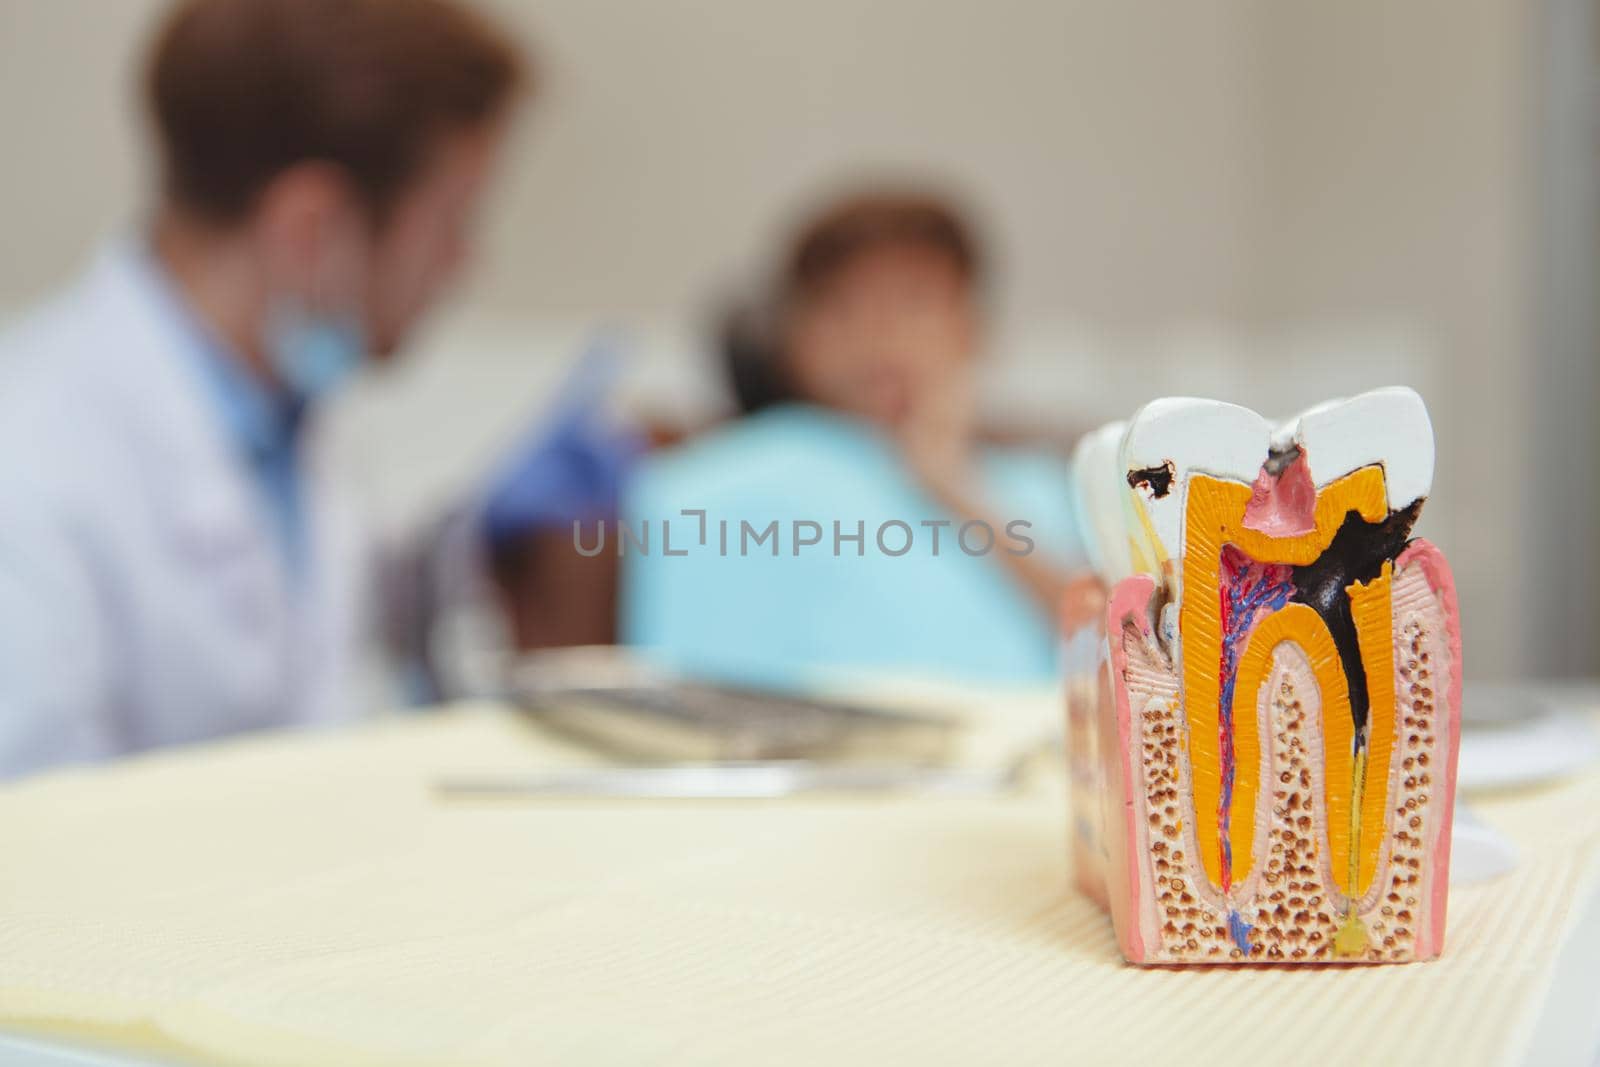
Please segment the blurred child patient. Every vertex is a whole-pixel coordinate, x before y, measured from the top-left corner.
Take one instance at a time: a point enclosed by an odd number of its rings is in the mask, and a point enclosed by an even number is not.
[[[632,529],[667,523],[676,557],[635,551],[625,566],[623,636],[683,668],[762,681],[797,681],[827,671],[885,670],[953,678],[1035,681],[1054,675],[1057,614],[1093,611],[1099,595],[1092,582],[1068,580],[1081,555],[1074,540],[1065,464],[1052,456],[986,446],[977,429],[974,381],[983,336],[983,256],[969,224],[944,200],[915,191],[881,190],[841,199],[801,226],[764,307],[733,319],[724,343],[736,393],[750,417],[644,467],[624,509]],[[755,539],[775,521],[772,540]]]

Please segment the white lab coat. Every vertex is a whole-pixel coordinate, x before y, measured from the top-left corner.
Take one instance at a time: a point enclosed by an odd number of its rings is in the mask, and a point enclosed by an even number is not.
[[[309,567],[292,574],[251,473],[237,453],[187,346],[195,342],[164,313],[138,248],[115,244],[79,282],[0,338],[0,776],[258,728],[334,721],[354,711],[342,688],[364,620],[365,542],[310,443],[303,466]]]

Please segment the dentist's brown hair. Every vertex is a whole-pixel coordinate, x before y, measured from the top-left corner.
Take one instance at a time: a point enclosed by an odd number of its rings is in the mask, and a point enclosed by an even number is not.
[[[453,0],[185,0],[172,10],[156,35],[147,66],[146,89],[162,163],[164,192],[170,204],[220,223],[237,220],[249,211],[257,194],[280,172],[305,160],[332,163],[345,172],[369,208],[378,216],[426,163],[429,150],[439,136],[492,122],[529,78],[526,59],[507,35],[476,12]]]

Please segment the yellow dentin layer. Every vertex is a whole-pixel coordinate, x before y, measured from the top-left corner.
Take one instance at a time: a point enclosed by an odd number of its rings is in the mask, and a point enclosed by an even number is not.
[[[1214,887],[1221,889],[1220,831],[1215,818],[1221,795],[1219,668],[1222,640],[1221,554],[1229,544],[1261,563],[1303,566],[1315,561],[1326,549],[1351,510],[1369,522],[1380,522],[1388,512],[1382,467],[1369,465],[1324,486],[1315,502],[1313,528],[1307,533],[1278,538],[1243,526],[1252,491],[1251,485],[1193,473],[1186,487],[1182,576],[1183,605],[1178,618],[1182,643],[1182,680],[1195,808],[1195,839],[1206,872]],[[1342,772],[1327,764],[1329,838],[1341,832],[1345,849],[1334,848],[1333,856],[1349,855],[1354,751],[1347,686],[1327,627],[1308,605],[1288,605],[1260,623],[1261,627],[1283,615],[1284,636],[1301,643],[1314,664],[1330,664],[1316,673],[1323,691],[1324,734],[1330,761],[1342,750]],[[1236,680],[1233,732],[1235,757],[1233,817],[1228,821],[1234,883],[1247,878],[1254,860],[1255,803],[1259,793],[1259,732],[1254,700],[1259,681]],[[1272,644],[1264,644],[1260,662],[1269,663]],[[1259,633],[1248,643],[1247,660],[1262,637]],[[1380,839],[1383,825],[1381,798],[1376,823]],[[1343,818],[1334,815],[1336,796]],[[1388,712],[1392,723],[1392,688]]]

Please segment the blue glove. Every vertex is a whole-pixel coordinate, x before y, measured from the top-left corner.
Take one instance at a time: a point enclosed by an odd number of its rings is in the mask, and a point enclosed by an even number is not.
[[[616,517],[622,483],[646,449],[642,436],[630,428],[615,425],[605,417],[606,402],[620,373],[622,361],[612,340],[602,337],[587,348],[564,381],[547,413],[517,447],[490,482],[482,510],[482,532],[491,549],[502,547],[529,533],[556,528],[569,529],[574,521],[587,522]]]

